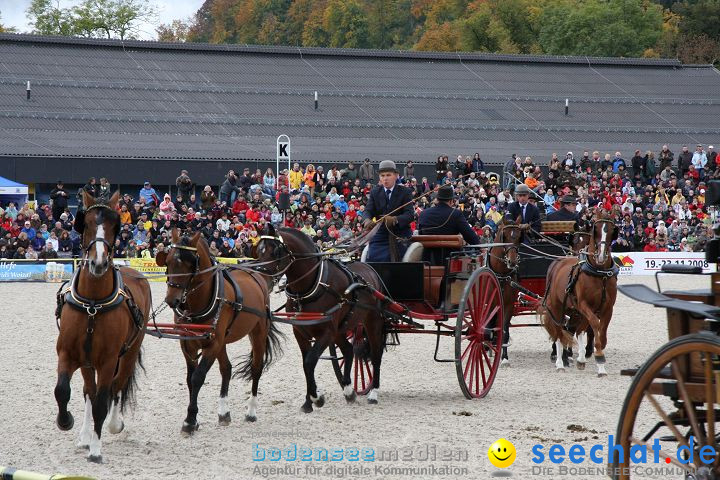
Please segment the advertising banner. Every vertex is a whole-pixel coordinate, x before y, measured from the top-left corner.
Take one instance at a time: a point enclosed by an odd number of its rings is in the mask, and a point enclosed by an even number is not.
[[[612,254],[619,261],[620,269],[620,275],[651,275],[660,270],[664,264],[677,264],[684,265],[701,266],[704,273],[716,271],[716,264],[705,262],[705,252],[624,252]]]
[[[74,264],[72,260],[65,262],[52,261],[48,262],[31,260],[26,261],[20,260],[2,260],[0,263],[0,282],[47,282],[58,283],[68,280],[72,277],[73,269]]]

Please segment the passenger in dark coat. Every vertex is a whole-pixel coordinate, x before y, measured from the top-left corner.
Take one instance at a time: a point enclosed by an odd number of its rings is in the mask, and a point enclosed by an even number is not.
[[[480,240],[478,236],[474,231],[461,211],[453,207],[454,200],[454,193],[451,186],[447,185],[439,188],[436,198],[438,202],[434,207],[424,210],[419,217],[419,231],[421,235],[449,235],[462,234],[464,239],[468,244],[475,245],[479,244]]]

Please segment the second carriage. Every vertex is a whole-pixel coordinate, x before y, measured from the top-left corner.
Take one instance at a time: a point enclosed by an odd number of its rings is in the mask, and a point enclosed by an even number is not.
[[[391,335],[395,344],[399,343],[399,334],[430,334],[436,336],[433,360],[440,362],[454,363],[459,384],[466,398],[482,398],[490,391],[498,370],[507,336],[502,327],[507,308],[515,316],[535,313],[545,289],[545,273],[550,262],[569,253],[573,222],[543,222],[542,240],[527,245],[516,242],[501,242],[472,246],[463,245],[462,235],[419,235],[411,237],[411,244],[401,262],[385,263],[369,263],[378,273],[386,288]],[[372,370],[369,360],[354,358],[352,368],[353,388],[361,395],[371,390]],[[505,253],[514,248],[519,259],[510,276],[491,267],[489,259],[493,249]],[[440,358],[440,337],[452,337],[454,341],[454,355],[450,358]],[[338,356],[336,346],[330,346],[330,357],[339,380],[342,376],[343,362]],[[348,339],[355,345],[365,341],[360,326],[356,331],[348,332]],[[513,300],[509,306],[504,300],[504,291],[507,281],[512,281]],[[513,325],[518,326],[540,325],[536,322]]]

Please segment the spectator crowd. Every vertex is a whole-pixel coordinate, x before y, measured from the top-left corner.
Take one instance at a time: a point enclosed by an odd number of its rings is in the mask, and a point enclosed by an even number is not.
[[[446,156],[437,157],[434,176],[417,178],[412,160],[400,169],[400,181],[413,191],[416,214],[430,206],[433,200],[431,193],[437,185],[451,184],[455,188],[458,206],[481,238],[491,240],[510,203],[515,184],[524,183],[535,193],[532,197],[544,216],[560,208],[559,199],[568,194],[577,196],[579,215],[589,217],[595,207],[613,212],[620,233],[612,247],[614,251],[702,251],[713,234],[705,197],[707,181],[720,178],[720,159],[712,146],[697,145],[692,152],[686,145],[676,155],[666,145],[657,153],[636,151],[628,161],[620,153],[585,152],[577,157],[570,151],[562,158],[555,154],[545,161],[513,154],[503,168],[503,176],[486,172],[479,153],[469,156],[458,155],[453,162]],[[348,240],[362,231],[362,216],[368,194],[378,180],[375,166],[368,158],[356,165],[352,160],[343,166],[334,165],[326,170],[321,166],[295,164],[276,177],[272,169],[239,172],[229,171],[218,190],[206,184],[197,197],[195,184],[186,170],[180,172],[173,192],[158,192],[146,181],[134,197],[128,193],[122,196],[118,205],[122,228],[112,250],[115,258],[150,258],[167,246],[173,227],[189,232],[201,232],[208,242],[212,253],[219,257],[248,257],[267,224],[297,228],[309,235],[322,249]],[[45,259],[81,256],[81,238],[73,229],[74,216],[67,200],[76,194],[82,209],[82,191],[105,202],[111,195],[110,183],[104,177],[98,182],[93,178],[76,193],[67,191],[60,181],[52,191],[49,204],[0,205],[0,259]]]

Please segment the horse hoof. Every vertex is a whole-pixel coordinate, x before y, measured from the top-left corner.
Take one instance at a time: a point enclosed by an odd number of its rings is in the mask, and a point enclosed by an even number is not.
[[[577,369],[580,370],[584,370],[585,368],[585,363],[577,362],[576,365]]]
[[[557,357],[557,355],[555,354],[551,354],[550,358],[553,363],[556,361]]]
[[[598,373],[598,378],[600,378],[607,377],[607,373]]]
[[[378,400],[374,399],[368,399],[368,404],[372,405],[376,405],[378,404]]]
[[[222,415],[218,415],[218,422],[220,426],[229,426],[231,422],[231,419],[230,412],[225,413],[227,414]]]
[[[257,416],[245,415],[245,421],[248,422],[254,422],[257,420]],[[229,419],[228,422],[227,424],[229,424]]]
[[[312,413],[313,411],[312,403],[310,402],[306,402],[306,403],[302,405],[301,410],[304,413]]]
[[[74,425],[74,417],[69,411],[67,414],[67,419],[64,421],[62,420],[60,415],[57,416],[56,423],[59,429],[63,431],[68,431],[72,429]]]
[[[102,456],[103,455],[90,455],[87,457],[87,461],[92,463],[101,464],[103,463]]]
[[[343,394],[345,398],[347,403],[353,403],[355,402],[357,398],[357,394],[356,392],[351,385],[348,384],[343,387]]]
[[[320,397],[319,397],[315,400],[313,402],[316,407],[321,408],[324,406],[325,402],[325,400],[324,395],[320,395]]]
[[[117,434],[121,433],[124,429],[124,422],[121,422],[119,429],[112,427],[112,424],[108,425],[108,431],[112,434]]]
[[[511,365],[510,360],[506,358],[502,359],[502,360],[500,365],[503,367],[510,367]]]
[[[189,424],[185,421],[181,429],[181,435],[186,438],[190,437],[191,436],[197,431],[199,427],[198,423],[193,424]]]
[[[561,368],[556,368],[556,372],[559,373],[565,373],[566,371],[564,367],[559,367]]]

